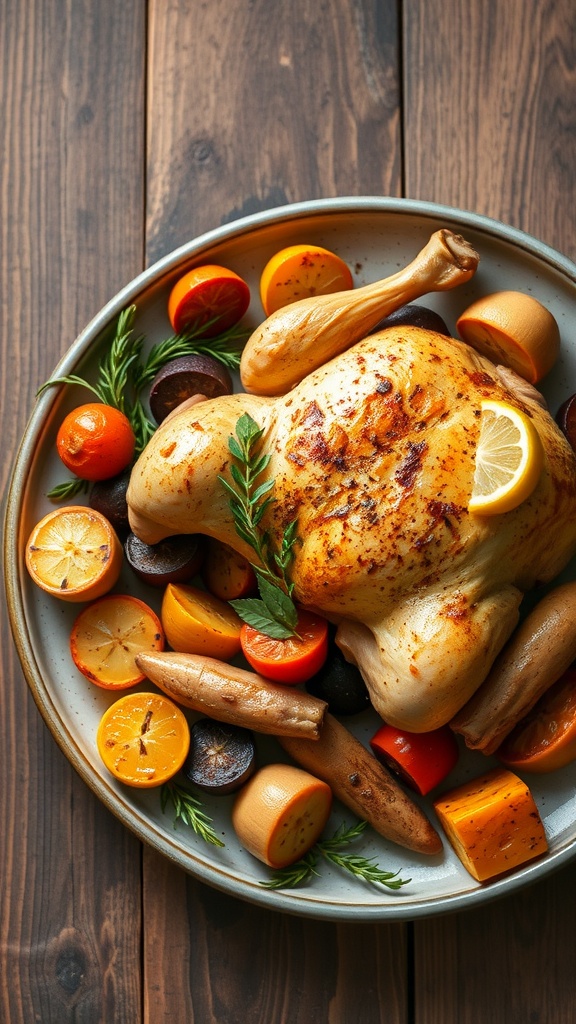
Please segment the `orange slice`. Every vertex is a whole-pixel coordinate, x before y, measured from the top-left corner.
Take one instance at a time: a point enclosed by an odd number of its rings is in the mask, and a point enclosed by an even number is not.
[[[250,291],[246,282],[233,271],[217,265],[204,265],[192,269],[176,282],[170,294],[168,302],[168,313],[171,324],[176,334],[192,331],[205,337],[212,337],[229,329],[237,323],[247,310],[250,300]]]
[[[337,255],[323,247],[300,244],[283,248],[269,260],[262,273],[260,283],[260,294],[263,307],[267,317],[284,306],[303,298],[351,289],[353,284],[351,272],[345,262]]]
[[[139,599],[128,595],[109,595],[87,606],[77,617],[70,636],[70,647],[73,660],[80,671],[92,682],[101,687],[109,689],[127,689],[146,678],[136,665],[135,656],[143,652],[160,651],[164,650],[164,636],[160,620],[154,611]]]
[[[576,759],[576,669],[570,669],[547,690],[528,714],[514,728],[496,752],[496,756],[506,765],[522,772],[547,773],[564,767]]]
[[[160,786],[180,770],[188,754],[190,743],[190,729],[183,713],[169,698],[153,693],[145,692],[128,694],[118,700],[104,713],[97,731],[97,748],[106,767],[118,780],[128,785],[141,788]]]
[[[119,539],[107,519],[98,511],[82,506],[68,506],[48,513],[33,529],[26,544],[25,559],[27,569],[34,582],[49,594],[69,602],[81,602],[96,599],[108,592],[117,582],[122,567],[123,551]]]
[[[240,619],[228,603],[217,598],[200,588],[184,584],[169,584],[164,593],[161,610],[161,619],[168,644],[176,651],[182,653],[201,654],[227,661],[240,652],[240,634],[242,623]]]
[[[457,329],[464,341],[496,363],[506,365],[533,384],[541,380],[549,371],[557,360],[560,349],[560,337],[558,325],[552,314],[533,296],[514,291],[501,291],[478,299],[465,310],[457,321]]]
[[[544,452],[541,440],[531,419],[521,410],[497,400],[484,400],[481,405],[480,439],[477,446],[472,495],[468,507],[469,511],[481,515],[493,515],[507,512],[516,507],[529,497],[539,480],[544,461]]]

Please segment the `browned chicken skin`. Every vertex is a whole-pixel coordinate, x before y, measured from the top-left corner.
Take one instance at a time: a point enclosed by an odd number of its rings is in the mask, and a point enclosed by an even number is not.
[[[133,530],[151,544],[170,534],[199,532],[221,539],[253,558],[235,532],[226,494],[217,477],[229,467],[228,439],[241,413],[248,412],[265,431],[263,443],[271,458],[268,472],[275,480],[275,500],[269,526],[278,539],[285,525],[296,516],[301,545],[296,545],[292,572],[296,599],[338,623],[338,641],[348,658],[360,666],[376,709],[386,721],[417,732],[432,729],[450,720],[477,689],[518,620],[518,607],[525,590],[556,577],[576,550],[576,462],[573,452],[536,395],[524,384],[517,391],[514,375],[500,376],[495,366],[461,342],[416,328],[395,327],[361,341],[310,374],[285,395],[272,398],[243,393],[207,401],[174,416],[157,431],[133,470],[128,497]],[[482,398],[497,397],[526,409],[538,429],[547,456],[537,489],[520,507],[502,516],[481,517],[468,514]]]

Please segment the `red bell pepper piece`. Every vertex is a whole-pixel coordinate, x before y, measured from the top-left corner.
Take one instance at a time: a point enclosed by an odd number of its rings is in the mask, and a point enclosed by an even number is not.
[[[456,738],[448,726],[424,733],[414,733],[398,729],[391,725],[385,723],[374,735],[370,741],[370,745],[375,756],[413,789],[421,795],[427,794],[447,776],[457,763],[459,752]]]

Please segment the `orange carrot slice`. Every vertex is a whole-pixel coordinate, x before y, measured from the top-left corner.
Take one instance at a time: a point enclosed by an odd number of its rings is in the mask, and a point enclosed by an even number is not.
[[[120,782],[139,788],[149,788],[161,785],[178,772],[184,763],[190,747],[190,729],[183,713],[169,698],[153,693],[139,693],[127,694],[118,700],[104,713],[97,731],[97,748],[106,767]]]
[[[164,636],[160,620],[154,611],[141,600],[129,595],[109,595],[87,606],[76,618],[70,635],[70,646],[72,657],[77,667],[90,681],[103,688],[110,689],[125,689],[135,685],[146,677],[136,664],[136,655],[146,652],[162,651],[164,647]]]
[[[270,867],[280,868],[296,862],[317,842],[328,820],[332,799],[331,789],[327,784],[299,768],[285,764],[268,764],[259,769],[241,789],[235,799],[232,811],[232,824],[244,847],[254,856]]]
[[[184,584],[169,584],[164,593],[161,610],[161,620],[168,643],[177,652],[193,654],[201,654],[226,661],[235,656],[240,650],[240,633],[242,622],[230,605],[198,587]]]
[[[433,801],[435,810],[452,846],[465,867],[476,880],[483,882],[505,873],[547,852],[547,842],[542,821],[529,789],[521,779],[506,769],[496,768],[452,790]]]
[[[297,635],[283,640],[273,639],[244,622],[240,634],[242,653],[252,668],[266,678],[288,685],[298,685],[308,680],[320,670],[326,660],[328,652],[328,622],[322,616],[300,609],[296,627]]]

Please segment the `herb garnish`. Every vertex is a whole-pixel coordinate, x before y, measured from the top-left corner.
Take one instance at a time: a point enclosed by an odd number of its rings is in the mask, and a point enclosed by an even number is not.
[[[70,499],[78,494],[88,492],[90,485],[90,481],[85,480],[78,477],[72,476],[69,480],[57,485],[48,492],[47,496],[55,501],[61,501]]]
[[[229,450],[235,461],[230,464],[231,483],[220,475],[219,480],[228,492],[236,532],[254,551],[258,562],[252,563],[257,579],[260,598],[249,598],[229,601],[243,621],[274,639],[284,640],[297,635],[298,613],[292,597],[294,586],[288,576],[288,570],[294,556],[294,546],[297,541],[297,520],[290,522],[284,531],[279,553],[273,550],[270,533],[262,528],[262,520],[275,499],[270,493],[274,486],[273,478],[257,483],[270,463],[270,454],[260,452],[260,441],[265,431],[246,412],[237,420],[235,435],[229,437]]]
[[[165,814],[168,803],[174,807],[174,825],[180,820],[187,825],[206,842],[218,847],[225,847],[223,841],[217,836],[212,824],[212,819],[203,811],[201,801],[185,788],[172,780],[163,784],[160,791],[161,810]]]
[[[398,878],[398,873],[383,871],[374,860],[357,855],[341,853],[340,850],[363,834],[367,826],[367,821],[360,821],[348,828],[343,822],[330,839],[322,840],[315,844],[301,860],[275,872],[270,879],[259,884],[270,889],[294,888],[310,880],[312,876],[320,876],[317,868],[319,857],[349,872],[357,878],[374,884],[379,883],[396,891],[412,880]]]
[[[198,330],[176,335],[153,346],[145,359],[142,355],[144,335],[134,336],[135,304],[119,313],[114,335],[108,351],[99,368],[98,376],[95,385],[76,374],[49,379],[38,391],[38,396],[51,385],[60,384],[80,385],[88,389],[101,401],[118,409],[126,415],[130,421],[136,438],[135,455],[142,451],[158,427],[147,414],[142,398],[142,392],[151,383],[160,368],[174,359],[191,354],[207,354],[233,370],[239,366],[242,347],[248,335],[244,329],[235,327],[212,339],[200,338]],[[50,491],[48,496],[56,500],[69,498],[84,488],[84,481],[73,478]],[[202,331],[210,325],[205,324]]]

